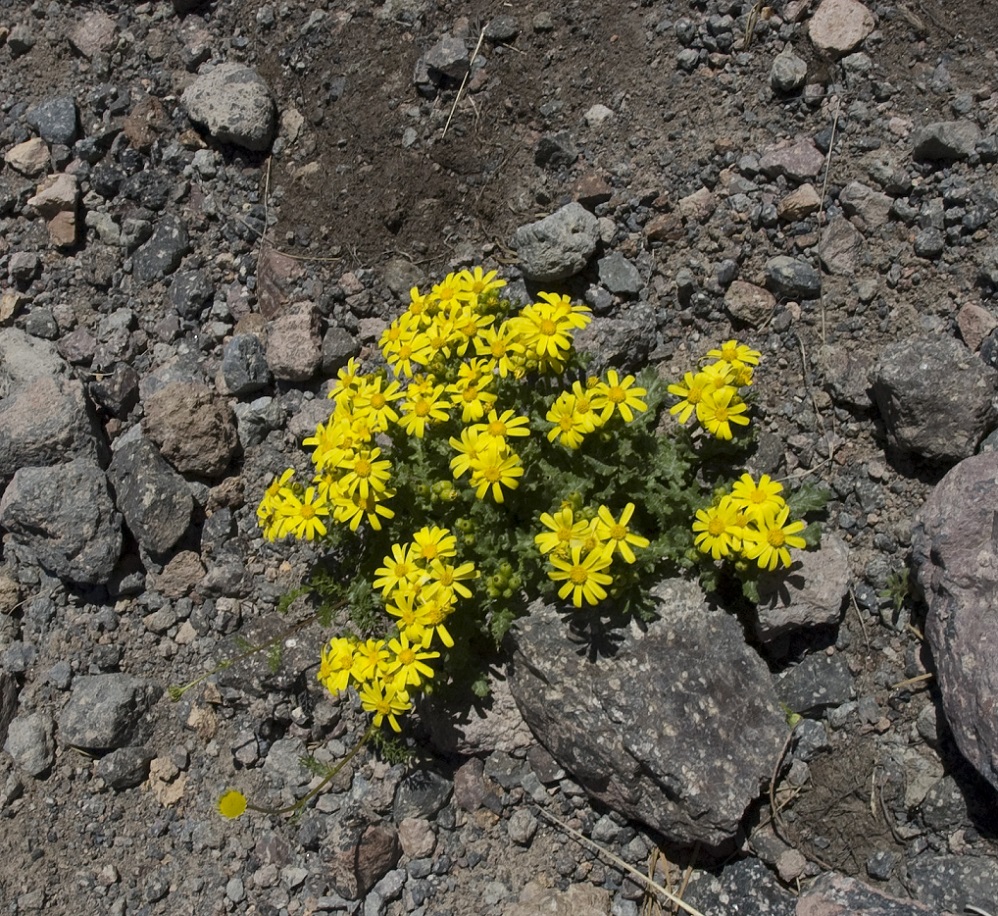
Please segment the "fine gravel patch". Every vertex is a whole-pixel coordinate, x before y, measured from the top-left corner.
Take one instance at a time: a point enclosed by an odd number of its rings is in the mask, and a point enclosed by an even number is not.
[[[192,0],[90,3],[0,3],[0,848],[0,902],[13,913],[500,914],[540,912],[629,916],[656,910],[636,873],[653,874],[702,914],[994,913],[998,881],[998,687],[993,676],[998,346],[998,20],[985,3],[735,2],[465,4]],[[595,320],[576,340],[596,367],[646,368],[677,381],[706,350],[735,336],[763,353],[751,408],[757,439],[748,470],[829,489],[823,544],[795,579],[765,583],[758,609],[716,595],[672,604],[645,633],[627,632],[617,658],[590,661],[556,638],[564,615],[527,617],[490,670],[491,698],[452,711],[430,696],[404,732],[405,761],[367,746],[298,817],[220,818],[215,800],[233,786],[263,806],[291,805],[316,783],[302,757],[330,766],[347,755],[367,725],[353,701],[331,698],[314,679],[324,631],[300,598],[282,619],[277,607],[318,557],[310,545],[271,544],[260,536],[255,507],[274,474],[305,461],[300,442],[329,414],[328,381],[353,357],[373,367],[379,335],[416,287],[475,264],[500,271],[514,293],[561,292],[591,307]],[[171,701],[169,690],[292,628],[275,669],[266,652],[251,654]]]

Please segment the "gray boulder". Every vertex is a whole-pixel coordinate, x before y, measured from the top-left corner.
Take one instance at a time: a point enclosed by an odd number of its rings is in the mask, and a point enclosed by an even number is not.
[[[57,720],[61,744],[89,752],[102,753],[126,746],[137,732],[141,719],[157,696],[157,690],[144,680],[122,673],[112,673],[79,677],[75,680],[69,701]]]
[[[998,499],[998,453],[986,452],[958,463],[937,485],[917,515],[913,532],[912,555],[917,581],[928,607],[925,634],[933,656],[945,714],[961,753],[998,790],[998,665],[998,629],[995,625],[995,606],[998,599],[998,546],[993,537]]]
[[[44,713],[33,713],[19,716],[10,723],[4,749],[14,760],[18,767],[31,776],[36,778],[49,770],[54,760],[54,750],[53,737],[54,725],[50,716]]]
[[[993,403],[998,385],[998,373],[973,354],[965,345],[953,338],[927,337],[909,339],[892,344],[883,353],[871,376],[875,403],[884,421],[889,442],[896,448],[941,463],[958,461],[973,454],[981,440],[994,427],[998,417]]]
[[[829,914],[861,914],[865,916],[934,916],[938,911],[912,900],[896,898],[850,877],[830,871],[819,878],[802,893],[795,911],[795,916],[825,916]]]
[[[104,473],[89,460],[82,458],[50,467],[26,467],[18,470],[0,500],[0,526],[7,529],[18,543],[31,553],[41,566],[59,578],[82,584],[101,584],[107,582],[120,555],[122,544],[121,517],[115,509]]]
[[[980,138],[980,130],[974,122],[967,120],[960,121],[934,122],[919,128],[914,132],[912,157],[916,160],[952,161],[966,159],[975,152],[976,143]]]
[[[513,696],[532,731],[566,770],[594,797],[616,811],[647,824],[673,841],[717,846],[735,835],[747,806],[760,794],[788,732],[764,662],[746,646],[740,624],[726,613],[709,610],[697,584],[672,579],[653,591],[660,618],[643,631],[635,626],[614,636],[613,654],[591,656],[587,642],[581,643],[556,609],[539,603],[508,635],[511,658],[508,673]]]
[[[230,143],[254,151],[263,151],[269,148],[276,130],[276,106],[270,89],[264,80],[251,68],[237,63],[223,63],[197,78],[183,93],[182,101],[192,121],[207,130],[213,139],[221,143]]]
[[[842,539],[833,534],[824,537],[820,550],[798,552],[795,558],[799,561],[792,570],[778,574],[762,574],[759,581],[760,602],[755,609],[755,631],[761,641],[768,642],[799,628],[836,624],[840,620],[844,599],[848,593],[849,577],[848,548]]]
[[[568,278],[580,272],[595,251],[599,237],[597,218],[578,203],[573,201],[542,220],[519,227],[514,234],[511,246],[517,250],[522,271],[528,279],[540,282],[551,282]]]
[[[108,472],[115,490],[116,502],[129,528],[142,548],[154,554],[163,553],[175,545],[187,530],[194,505],[192,493],[185,480],[167,464],[152,442],[142,436],[123,445],[115,452]]]

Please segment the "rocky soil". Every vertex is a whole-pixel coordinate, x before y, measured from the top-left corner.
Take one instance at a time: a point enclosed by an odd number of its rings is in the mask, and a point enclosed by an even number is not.
[[[846,0],[457,3],[427,0],[179,0],[139,3],[0,0],[0,912],[12,914],[614,914],[682,912],[640,880],[646,874],[701,914],[994,913],[998,908],[998,525],[998,59],[998,19],[987,0]],[[764,353],[753,416],[761,433],[752,469],[830,489],[822,548],[769,590],[757,611],[736,615],[688,583],[663,583],[657,594],[661,619],[644,633],[621,633],[615,656],[591,661],[573,649],[560,617],[538,608],[513,634],[485,706],[461,712],[424,708],[400,764],[367,748],[301,817],[219,818],[214,802],[231,785],[269,806],[292,803],[314,779],[300,759],[339,760],[365,728],[360,712],[321,693],[313,677],[324,632],[314,624],[286,637],[278,670],[260,653],[171,700],[167,691],[294,624],[275,609],[316,555],[259,537],[254,507],[274,472],[305,459],[299,443],[325,415],[328,380],[352,355],[371,361],[380,329],[403,308],[409,288],[474,263],[500,269],[515,291],[567,291],[597,316],[579,342],[601,362],[680,378],[710,346],[736,335]]]

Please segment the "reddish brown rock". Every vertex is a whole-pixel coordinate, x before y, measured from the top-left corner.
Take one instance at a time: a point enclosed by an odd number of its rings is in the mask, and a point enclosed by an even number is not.
[[[227,402],[212,389],[202,386],[175,382],[152,395],[147,402],[144,426],[147,434],[158,446],[164,458],[180,472],[206,478],[219,477],[226,469],[238,450],[235,416]]]

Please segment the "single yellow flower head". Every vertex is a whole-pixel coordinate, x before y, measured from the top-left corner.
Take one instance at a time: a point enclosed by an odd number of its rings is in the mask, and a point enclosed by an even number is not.
[[[241,816],[245,811],[247,807],[247,799],[242,793],[236,790],[229,790],[218,799],[217,806],[220,814],[228,819],[235,819]]]

